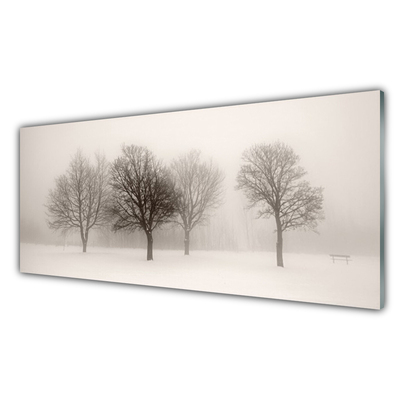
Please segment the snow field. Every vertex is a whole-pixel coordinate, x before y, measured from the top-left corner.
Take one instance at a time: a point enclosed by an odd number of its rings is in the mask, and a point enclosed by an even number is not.
[[[190,256],[184,256],[183,251],[154,249],[154,261],[146,261],[146,249],[131,249],[88,247],[88,253],[82,253],[82,248],[73,246],[69,247],[24,244],[20,245],[20,272],[143,285],[269,298],[379,309],[379,257],[352,256],[348,266],[345,261],[332,261],[328,255],[296,254],[288,253],[284,255],[285,268],[276,267],[275,253],[261,252],[193,251]]]

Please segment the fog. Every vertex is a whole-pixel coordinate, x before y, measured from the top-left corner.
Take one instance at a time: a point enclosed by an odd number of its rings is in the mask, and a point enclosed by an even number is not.
[[[299,230],[284,233],[284,252],[379,255],[380,211],[380,138],[379,91],[205,109],[130,117],[22,128],[20,134],[20,201],[21,241],[46,244],[79,244],[79,236],[70,235],[67,239],[49,230],[46,223],[45,204],[49,190],[54,187],[55,178],[64,173],[78,148],[86,155],[93,157],[98,150],[111,162],[120,155],[122,143],[146,146],[167,165],[176,157],[194,149],[200,149],[205,160],[211,158],[225,174],[224,187],[224,203],[205,226],[195,228],[192,233],[191,248],[205,250],[209,249],[243,251],[274,250],[276,241],[275,220],[256,219],[256,209],[248,210],[245,195],[234,189],[243,151],[255,144],[280,141],[292,147],[301,159],[299,164],[309,173],[304,177],[313,186],[324,187],[324,220],[318,224],[318,233]],[[90,237],[88,247],[97,245],[119,247],[145,247],[146,239],[142,231],[129,235],[120,232],[113,233],[103,229]],[[181,228],[168,226],[154,234],[154,248],[181,248],[183,240]]]

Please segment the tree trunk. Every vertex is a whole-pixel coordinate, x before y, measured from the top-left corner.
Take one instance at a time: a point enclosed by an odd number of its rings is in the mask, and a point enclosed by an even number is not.
[[[83,252],[86,253],[87,246],[88,234],[86,234],[86,238],[84,233],[83,230],[81,230],[81,237],[83,249]]]
[[[147,236],[147,261],[153,260],[153,242],[152,233],[150,232],[146,234]]]
[[[185,230],[184,248],[184,255],[189,255],[189,249],[190,237],[189,239],[190,232],[189,230]]]
[[[277,232],[276,254],[277,256],[277,266],[280,267],[284,267],[283,260],[283,239],[281,222],[279,216],[276,216]]]

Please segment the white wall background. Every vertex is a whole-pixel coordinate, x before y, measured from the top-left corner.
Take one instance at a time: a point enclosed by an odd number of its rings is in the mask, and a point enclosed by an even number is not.
[[[1,232],[2,251],[0,285],[0,377],[0,398],[9,399],[351,399],[399,398],[398,365],[400,354],[399,306],[400,301],[398,257],[396,252],[399,194],[396,178],[398,167],[400,88],[398,48],[399,28],[395,2],[338,1],[334,3],[311,1],[260,2],[204,1],[195,3],[182,1],[86,2],[16,1],[2,7],[0,29],[2,63],[0,77],[2,198],[3,222]],[[361,90],[382,89],[386,94],[387,168],[387,292],[385,309],[380,312],[158,289],[57,278],[22,275],[18,273],[18,128],[28,125],[87,119]]]

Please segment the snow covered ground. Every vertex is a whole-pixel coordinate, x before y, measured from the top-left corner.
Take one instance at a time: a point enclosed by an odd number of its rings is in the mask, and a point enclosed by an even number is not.
[[[154,249],[154,261],[147,262],[145,249],[129,249],[89,247],[87,253],[82,253],[80,247],[62,247],[27,244],[20,244],[20,272],[136,284],[261,297],[379,309],[379,257],[353,257],[348,266],[344,260],[333,263],[328,255],[292,254],[284,254],[285,268],[275,267],[275,254],[264,252],[235,252],[193,251],[190,256],[184,256],[182,251],[162,250]]]

